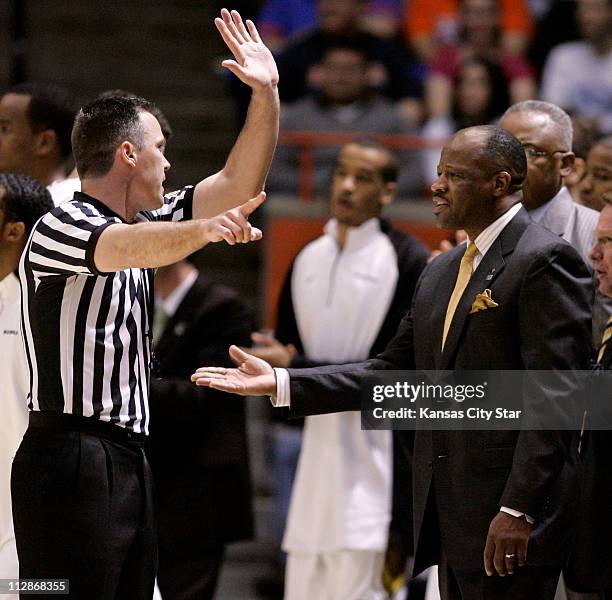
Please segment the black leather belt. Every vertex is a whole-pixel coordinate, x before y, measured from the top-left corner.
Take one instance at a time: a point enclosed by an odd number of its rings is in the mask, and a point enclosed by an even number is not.
[[[64,413],[58,413],[47,411],[32,411],[29,415],[29,428],[34,429],[52,431],[64,430],[69,431],[79,431],[116,442],[144,447],[147,435],[134,432],[115,424],[90,417],[86,417]]]

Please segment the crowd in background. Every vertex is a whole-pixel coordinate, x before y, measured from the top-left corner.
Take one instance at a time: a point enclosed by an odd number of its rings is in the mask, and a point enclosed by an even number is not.
[[[400,177],[400,198],[414,198],[435,180],[437,159],[442,142],[458,129],[468,126],[496,123],[510,104],[536,97],[563,107],[590,140],[612,132],[612,6],[605,0],[550,1],[524,0],[410,0],[405,2],[389,0],[269,0],[262,5],[258,19],[264,36],[277,56],[280,76],[279,92],[283,106],[281,125],[283,132],[375,132],[385,134],[421,134],[423,141],[406,141]],[[279,150],[268,181],[269,191],[295,195],[299,190],[300,146],[293,143]],[[333,147],[315,136],[314,163],[314,192],[321,196],[330,180],[329,160],[337,155],[340,143]]]

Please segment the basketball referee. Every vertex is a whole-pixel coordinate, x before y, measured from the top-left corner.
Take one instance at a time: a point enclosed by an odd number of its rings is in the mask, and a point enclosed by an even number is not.
[[[223,169],[199,183],[163,197],[163,182],[170,165],[164,156],[165,142],[153,105],[143,99],[115,96],[98,99],[80,109],[72,134],[73,152],[82,187],[73,200],[57,207],[36,223],[20,263],[23,329],[30,375],[29,426],[12,466],[13,512],[21,578],[69,578],[70,600],[152,599],[157,557],[151,490],[151,476],[142,448],[149,426],[148,390],[152,315],[153,268],[177,262],[210,242],[243,243],[261,238],[261,232],[249,224],[248,215],[263,202],[264,194],[248,200],[262,189],[278,135],[277,73],[275,63],[251,22],[243,23],[238,13],[224,10],[215,23],[235,59],[222,63],[253,90],[245,125]]]

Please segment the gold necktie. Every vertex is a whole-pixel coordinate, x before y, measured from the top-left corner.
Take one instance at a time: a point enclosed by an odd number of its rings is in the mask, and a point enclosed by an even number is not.
[[[603,333],[601,342],[598,353],[597,360],[598,363],[601,363],[603,357],[608,343],[612,337],[612,317],[610,317],[605,328]]]
[[[167,324],[169,317],[160,302],[158,306],[156,306],[154,314],[153,327],[153,345],[156,346],[161,338]]]
[[[461,260],[460,266],[455,286],[449,301],[445,318],[442,342],[442,349],[443,351],[447,335],[459,301],[469,281],[473,271],[473,260],[478,251],[475,243],[471,241]]]

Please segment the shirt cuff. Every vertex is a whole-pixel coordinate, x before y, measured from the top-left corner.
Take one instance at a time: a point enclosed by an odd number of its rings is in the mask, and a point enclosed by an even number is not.
[[[535,520],[533,518],[526,514],[504,506],[500,507],[500,511],[504,512],[514,517],[519,518],[524,516],[526,520],[529,524],[534,524]]]
[[[276,379],[276,395],[270,397],[271,402],[274,407],[290,407],[290,378],[287,370],[283,368],[274,368]]]

